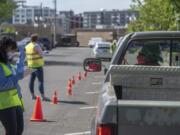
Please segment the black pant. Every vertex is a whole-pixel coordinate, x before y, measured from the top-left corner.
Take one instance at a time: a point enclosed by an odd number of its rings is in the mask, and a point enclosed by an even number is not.
[[[13,108],[3,109],[5,110],[0,110],[0,120],[2,123],[6,131],[6,135],[22,135],[23,130],[24,126],[23,113],[23,111],[21,107],[11,107]]]

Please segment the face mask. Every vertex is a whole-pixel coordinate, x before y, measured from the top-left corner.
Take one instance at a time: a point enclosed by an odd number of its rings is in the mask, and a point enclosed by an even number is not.
[[[8,59],[8,60],[12,61],[15,55],[15,53],[13,52],[9,52],[7,53]]]

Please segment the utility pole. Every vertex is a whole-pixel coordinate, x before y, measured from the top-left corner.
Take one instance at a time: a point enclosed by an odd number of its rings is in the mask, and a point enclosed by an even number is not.
[[[56,28],[57,16],[56,14],[57,10],[57,0],[54,0],[54,27],[53,40],[53,47],[55,47],[56,41]]]
[[[40,6],[40,7],[41,12],[40,10],[41,14],[40,16],[42,17],[43,20],[43,6],[41,1]]]

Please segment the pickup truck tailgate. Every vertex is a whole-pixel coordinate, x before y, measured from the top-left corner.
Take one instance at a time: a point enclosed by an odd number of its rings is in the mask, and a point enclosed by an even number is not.
[[[112,86],[118,86],[115,93],[120,93],[122,94],[121,98],[118,98],[118,106],[117,112],[118,114],[117,118],[118,124],[118,135],[180,135],[180,67],[169,67],[163,66],[165,67],[155,66],[142,66],[120,65],[118,66],[112,66],[110,70],[110,81]],[[120,90],[122,92],[116,92]]]
[[[180,102],[175,102],[169,101],[171,102],[165,101],[142,101],[120,100],[122,101],[118,101],[118,135],[180,135]]]

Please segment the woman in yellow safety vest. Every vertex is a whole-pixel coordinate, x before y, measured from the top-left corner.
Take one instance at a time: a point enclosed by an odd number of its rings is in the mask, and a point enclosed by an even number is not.
[[[38,42],[38,35],[36,34],[32,34],[31,37],[31,41],[30,43],[26,45],[25,49],[26,53],[27,63],[28,68],[35,70],[35,71],[31,73],[29,83],[29,88],[32,98],[32,99],[36,99],[35,91],[34,90],[34,85],[36,77],[38,79],[39,87],[38,86],[39,90],[40,94],[41,94],[42,100],[46,101],[50,101],[49,100],[45,95],[44,86],[44,72],[43,68],[44,64],[43,52]]]
[[[23,78],[24,70],[24,59],[25,55],[24,52],[24,48],[20,47],[19,48],[20,55],[16,65],[13,66],[10,62],[17,47],[16,42],[12,39],[8,37],[1,37],[0,40],[0,120],[5,129],[6,135],[22,135],[23,130],[24,126],[23,113],[23,108],[22,95],[20,90],[20,86],[18,84],[18,80],[22,79]]]
[[[114,40],[111,45],[110,50],[110,51],[113,55],[115,51],[117,46],[116,43],[117,45],[116,40]]]

